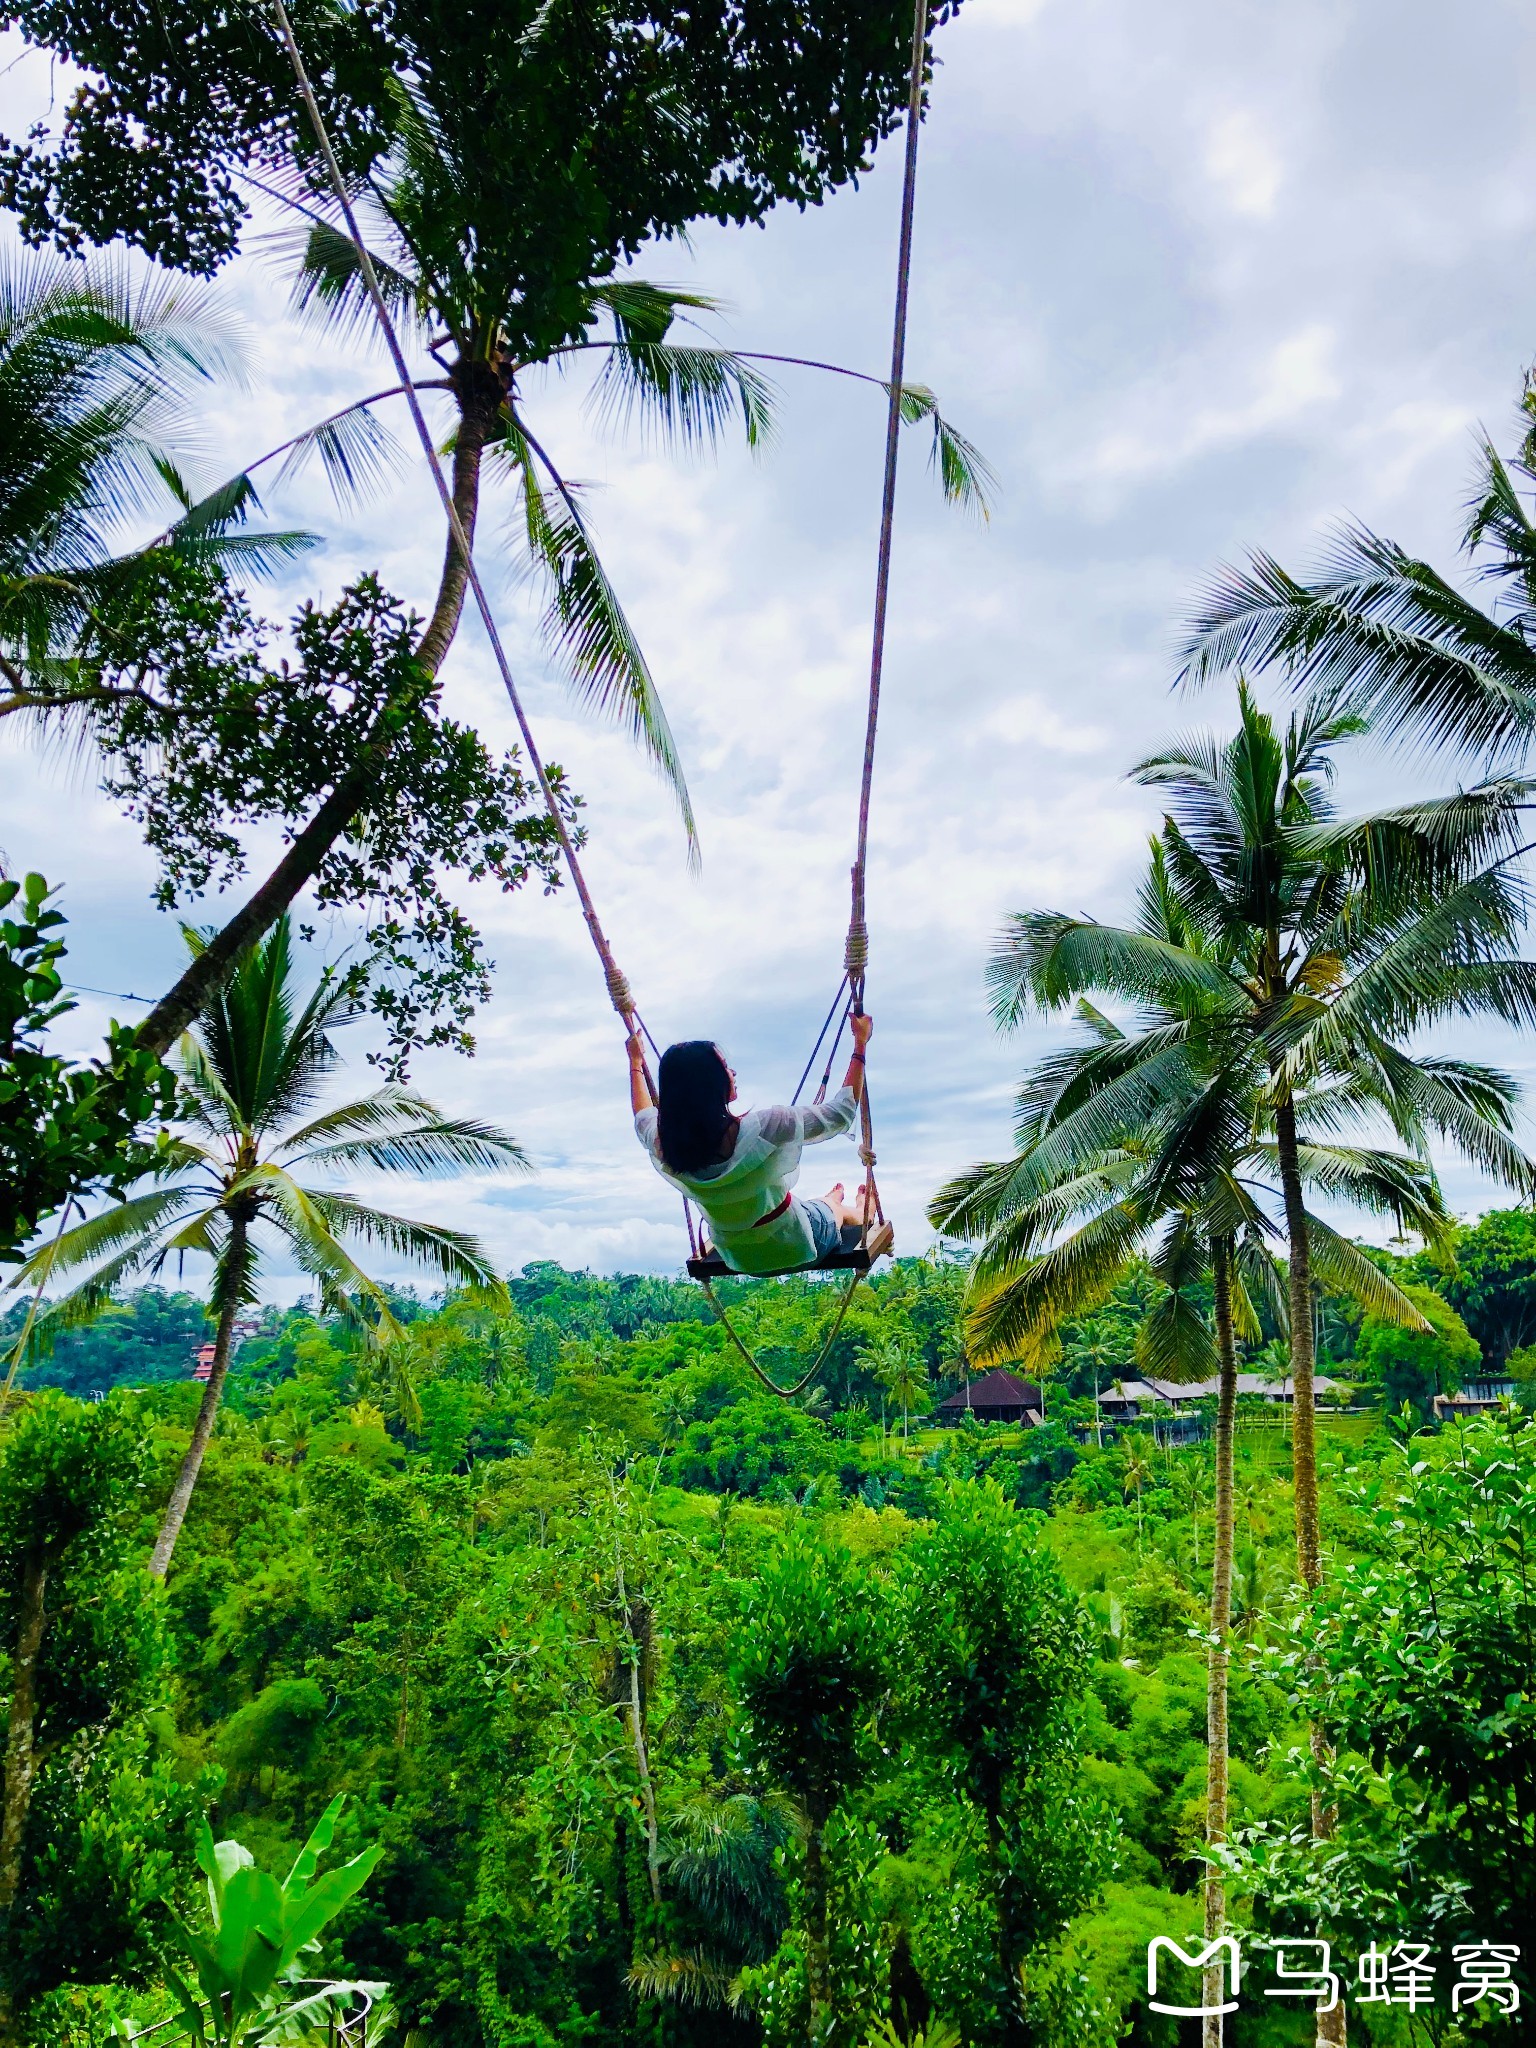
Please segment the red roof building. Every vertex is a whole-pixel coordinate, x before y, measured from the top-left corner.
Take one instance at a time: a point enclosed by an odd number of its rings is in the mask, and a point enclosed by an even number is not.
[[[1043,1397],[1039,1388],[1001,1369],[994,1369],[983,1377],[968,1383],[938,1405],[937,1414],[942,1423],[956,1424],[967,1411],[974,1414],[979,1421],[1019,1422],[1038,1427],[1043,1418]]]
[[[192,1377],[196,1381],[205,1383],[210,1379],[216,1355],[216,1345],[207,1342],[196,1351]]]

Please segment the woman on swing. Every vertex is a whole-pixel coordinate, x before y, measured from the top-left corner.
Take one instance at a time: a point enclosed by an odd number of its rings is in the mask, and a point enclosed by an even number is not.
[[[854,1047],[841,1089],[819,1104],[772,1107],[735,1116],[736,1076],[712,1041],[673,1044],[661,1057],[658,1073],[659,1104],[653,1099],[645,1071],[643,1043],[637,1033],[627,1041],[636,1132],[659,1173],[699,1207],[709,1224],[716,1253],[733,1272],[767,1275],[806,1266],[841,1248],[854,1249],[864,1225],[862,1185],[854,1205],[846,1203],[841,1182],[817,1200],[790,1192],[799,1174],[802,1148],[852,1129],[863,1092],[865,1055],[873,1020],[862,1014],[850,1018]],[[872,1257],[891,1248],[890,1225],[872,1231],[867,1247]]]

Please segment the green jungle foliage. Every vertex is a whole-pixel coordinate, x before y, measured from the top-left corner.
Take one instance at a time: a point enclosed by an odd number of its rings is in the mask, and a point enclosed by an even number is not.
[[[342,1904],[304,1974],[388,1983],[393,2023],[453,2048],[867,2042],[951,2022],[968,2042],[1176,2048],[1178,2023],[1145,2009],[1146,1941],[1199,1927],[1212,1477],[1208,1442],[1170,1446],[1135,1428],[1099,1445],[1080,1382],[1128,1374],[1149,1284],[1135,1269],[1090,1324],[1067,1328],[1041,1430],[976,1423],[943,1430],[890,1395],[897,1361],[935,1402],[959,1382],[961,1264],[902,1260],[858,1298],[820,1386],[787,1405],[760,1390],[683,1283],[525,1267],[507,1310],[468,1295],[404,1303],[405,1341],[377,1354],[302,1309],[268,1313],[243,1344],[170,1578],[157,1590],[140,1573],[195,1410],[190,1300],[145,1289],[77,1345],[140,1329],[131,1363],[101,1348],[75,1375],[140,1387],[90,1406],[37,1392],[0,1446],[0,1546],[13,1559],[49,1534],[38,1444],[101,1468],[99,1513],[62,1566],[89,1592],[41,1648],[42,1694],[58,1724],[40,1754],[17,1896],[29,1937],[5,1951],[3,1992],[37,2041],[94,2039],[110,2008],[140,2025],[176,2011],[165,1968],[209,1924],[195,1888],[199,1817],[278,1880],[335,1798],[333,1862],[372,1876]],[[1529,1918],[1530,1789],[1504,1762],[1536,1695],[1522,1545],[1536,1537],[1536,1432],[1492,1422],[1395,1443],[1379,1412],[1322,1418],[1323,1524],[1338,1570],[1305,1631],[1293,1607],[1288,1442],[1273,1409],[1239,1418],[1232,1725],[1233,1899],[1261,1936],[1313,1926],[1306,1708],[1343,1728],[1334,1784],[1346,1822],[1327,1876],[1334,1919],[1350,1940],[1494,1938]],[[734,1308],[770,1363],[803,1355],[832,1306],[822,1283],[736,1284]],[[1240,2046],[1310,2040],[1300,2014],[1254,1996],[1232,2027]],[[1350,2011],[1359,2039],[1407,2043],[1409,2015]],[[1345,1308],[1341,1339],[1370,1341]]]

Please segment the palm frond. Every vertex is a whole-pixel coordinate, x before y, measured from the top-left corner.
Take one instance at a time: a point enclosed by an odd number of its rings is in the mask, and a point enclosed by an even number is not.
[[[312,220],[303,238],[293,282],[291,302],[293,310],[339,338],[356,344],[377,338],[376,318],[356,246],[344,228],[323,220]],[[419,328],[421,318],[418,282],[372,247],[368,254],[384,301],[396,325],[409,331]]]
[[[311,1189],[300,1190],[307,1204],[331,1234],[353,1236],[434,1271],[453,1283],[485,1289],[501,1298],[506,1286],[489,1253],[471,1235],[442,1226],[401,1218],[346,1195]]]
[[[739,1973],[700,1947],[691,1951],[657,1954],[638,1958],[628,1973],[625,1982],[643,2000],[733,2009],[739,2004]]]
[[[1417,1131],[1425,1128],[1454,1145],[1463,1155],[1495,1179],[1518,1191],[1525,1200],[1536,1199],[1536,1166],[1512,1138],[1511,1129],[1518,1092],[1510,1078],[1474,1063],[1429,1059],[1415,1060],[1383,1041],[1376,1041],[1372,1048],[1383,1084],[1381,1101],[1402,1129]]]
[[[692,862],[697,860],[697,831],[683,770],[667,717],[642,650],[594,546],[573,494],[517,416],[507,413],[505,448],[517,476],[528,559],[545,576],[551,595],[543,628],[565,657],[580,699],[621,725],[644,747],[675,794],[685,827]],[[550,477],[555,496],[552,503],[537,479],[536,461]]]
[[[1186,643],[1180,683],[1197,685],[1223,672],[1277,667],[1296,686],[1333,692],[1377,729],[1404,736],[1428,750],[1456,749],[1479,759],[1500,748],[1522,753],[1536,724],[1536,652],[1522,634],[1499,623],[1443,580],[1430,566],[1360,526],[1341,532],[1317,580],[1300,584],[1265,554],[1252,557],[1246,570],[1228,570],[1212,585]]]
[[[28,1341],[28,1355],[38,1359],[50,1355],[59,1334],[94,1323],[111,1305],[116,1288],[132,1275],[157,1271],[170,1250],[167,1245],[138,1240],[107,1259],[59,1300],[46,1305],[34,1320]]]
[[[974,1167],[954,1179],[936,1194],[929,1207],[930,1220],[948,1236],[968,1239],[986,1234],[988,1256],[999,1269],[1037,1255],[1059,1231],[1078,1218],[1128,1197],[1143,1175],[1145,1162],[1135,1152],[1112,1150],[1083,1170],[1021,1189],[1018,1160]]]
[[[397,1342],[404,1334],[382,1288],[357,1266],[335,1235],[340,1197],[322,1197],[302,1188],[281,1169],[266,1163],[231,1184],[229,1193],[257,1195],[271,1219],[282,1231],[303,1269],[316,1278],[334,1308],[368,1327],[381,1342]],[[367,1325],[360,1311],[364,1303],[371,1309],[374,1321]]]
[[[1134,1354],[1139,1371],[1146,1375],[1177,1382],[1209,1380],[1218,1369],[1219,1360],[1209,1324],[1194,1302],[1177,1288],[1168,1288],[1137,1328]]]
[[[774,432],[776,396],[774,385],[739,355],[722,348],[637,339],[612,345],[587,403],[600,423],[611,430],[627,430],[632,424],[655,435],[663,444],[683,448],[713,448],[739,420],[749,449],[761,449]]]
[[[1307,1216],[1307,1239],[1312,1270],[1318,1282],[1330,1291],[1352,1297],[1368,1313],[1410,1329],[1431,1333],[1431,1327],[1404,1291],[1357,1247],[1308,1211]]]
[[[1262,1302],[1283,1340],[1289,1336],[1289,1289],[1266,1233],[1258,1228],[1243,1232],[1236,1247],[1236,1268],[1244,1293],[1251,1302]],[[1260,1333],[1256,1318],[1250,1328],[1241,1334],[1249,1342],[1259,1342]]]
[[[154,1189],[109,1205],[94,1216],[52,1238],[21,1264],[8,1285],[14,1289],[44,1285],[105,1257],[123,1255],[128,1248],[139,1247],[136,1256],[152,1257],[164,1231],[198,1200],[196,1190],[183,1186]]]
[[[1287,836],[1295,855],[1304,862],[1337,861],[1369,896],[1373,905],[1420,902],[1476,879],[1486,867],[1517,850],[1524,833],[1523,814],[1536,787],[1529,779],[1508,777],[1437,798],[1392,805],[1362,817],[1322,822],[1307,821],[1289,829]]]
[[[986,969],[994,1019],[1001,1028],[1013,1028],[1031,1008],[1058,1009],[1089,993],[1106,994],[1176,1012],[1184,1000],[1206,998],[1230,1005],[1237,999],[1232,981],[1214,961],[1144,932],[1128,930],[1054,912],[1038,911],[1011,914]]]
[[[451,1177],[462,1172],[532,1171],[525,1152],[509,1134],[476,1118],[445,1118],[430,1102],[403,1089],[389,1089],[333,1111],[286,1139],[282,1148],[295,1165],[338,1167],[365,1165],[385,1171],[406,1172],[420,1178]]]
[[[294,481],[318,458],[335,502],[345,508],[360,506],[377,499],[402,473],[406,459],[401,444],[377,418],[374,398],[370,398],[330,416],[291,439],[276,472],[279,485]]]
[[[983,1361],[1031,1354],[1062,1324],[1095,1308],[1111,1290],[1148,1226],[1145,1214],[1137,1204],[1125,1201],[1096,1216],[1048,1252],[1019,1269],[1004,1259],[990,1260],[985,1247],[973,1266],[968,1288],[970,1301],[967,1324],[972,1354]]]
[[[988,520],[990,516],[990,497],[997,489],[996,474],[977,448],[939,413],[936,395],[926,386],[910,382],[902,384],[899,400],[902,421],[910,425],[932,420],[933,440],[930,455],[930,468],[938,476],[945,499]]]

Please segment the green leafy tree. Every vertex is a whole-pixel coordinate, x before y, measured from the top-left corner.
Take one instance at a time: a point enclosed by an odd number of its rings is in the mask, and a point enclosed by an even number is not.
[[[21,1268],[21,1283],[91,1269],[41,1320],[41,1332],[91,1319],[107,1307],[113,1287],[135,1271],[159,1270],[172,1255],[194,1250],[214,1258],[215,1357],[186,1455],[173,1485],[150,1566],[158,1577],[167,1570],[214,1426],[230,1362],[236,1316],[254,1300],[262,1231],[273,1228],[318,1282],[323,1300],[387,1343],[402,1334],[385,1291],[358,1266],[343,1243],[348,1236],[407,1257],[461,1284],[494,1288],[500,1283],[484,1251],[462,1233],[394,1216],[345,1193],[303,1185],[294,1170],[363,1167],[427,1176],[521,1167],[524,1158],[511,1137],[478,1120],[446,1118],[424,1099],[395,1086],[293,1123],[316,1103],[339,1058],[331,1034],[358,1014],[341,980],[327,972],[305,1000],[297,985],[290,930],[285,918],[243,958],[181,1050],[178,1064],[194,1116],[153,1176],[154,1185],[56,1238]]]
[[[1043,1957],[1073,1914],[1090,1904],[1114,1865],[1113,1829],[1078,1774],[1076,1704],[1086,1680],[1088,1648],[1077,1604],[1029,1521],[1008,1506],[995,1482],[957,1486],[935,1526],[916,1537],[903,1553],[904,1625],[902,1661],[904,1708],[911,1717],[912,1768],[946,1775],[981,1817],[986,1843],[988,1924],[995,1947],[988,1981],[969,2012],[939,1996],[977,2042],[1022,2043],[1031,2039],[1022,1999],[1023,1971]]]
[[[1530,1563],[1536,1536],[1536,1430],[1490,1419],[1388,1453],[1381,1470],[1359,1473],[1349,1488],[1350,1504],[1369,1532],[1370,1549],[1336,1574],[1284,1644],[1268,1654],[1304,1707],[1338,1731],[1337,1754],[1322,1771],[1322,1791],[1338,1810],[1337,1839],[1320,1845],[1279,1817],[1245,1830],[1229,1859],[1238,1882],[1258,1899],[1267,1923],[1285,1930],[1320,1918],[1342,1938],[1387,1945],[1397,1933],[1447,1950],[1456,1942],[1504,1941],[1525,1949],[1514,1970],[1528,2000],[1533,1977],[1524,1934],[1536,1913],[1536,1621]],[[1292,1753],[1287,1769],[1304,1781],[1318,1771],[1315,1759]]]
[[[66,951],[61,932],[66,922],[43,878],[32,873],[23,880],[0,878],[0,1264],[14,1264],[38,1229],[67,1202],[102,1188],[117,1190],[154,1164],[156,1147],[138,1136],[143,1127],[170,1113],[176,1097],[173,1079],[154,1057],[135,1048],[131,1032],[114,1026],[103,1057],[80,1064],[48,1050],[48,1030],[76,1007],[58,971]],[[7,1352],[6,1392],[24,1346],[20,1334]]]
[[[645,8],[597,22],[524,4],[493,22],[453,15],[434,20],[394,3],[364,23],[303,8],[295,16],[325,114],[354,173],[371,167],[409,125],[414,109],[397,88],[402,75],[426,80],[431,114],[455,148],[464,187],[450,194],[502,255],[520,342],[549,345],[581,329],[584,287],[649,241],[681,233],[694,218],[754,222],[780,200],[813,205],[857,175],[905,106],[911,17],[898,6],[839,0],[811,21],[781,1],[758,13],[732,5],[703,20]],[[17,15],[27,41],[68,54],[92,76],[61,129],[10,148],[4,196],[30,237],[105,243],[122,236],[172,266],[209,272],[235,250],[247,208],[237,177],[296,162],[313,197],[325,189],[282,46],[259,19],[240,17],[212,25],[192,7],[166,15],[164,38],[146,48],[129,12],[27,4]],[[158,167],[154,182],[135,175],[147,146]]]
[[[299,10],[298,21],[347,176],[384,240],[375,268],[395,316],[435,357],[423,389],[447,394],[452,414],[453,498],[466,534],[473,538],[487,449],[518,482],[527,552],[551,586],[551,626],[583,696],[623,717],[650,748],[688,807],[674,748],[643,657],[593,548],[576,494],[528,428],[517,389],[519,374],[577,348],[606,351],[608,395],[621,413],[641,401],[667,432],[708,440],[737,408],[752,439],[766,422],[762,381],[727,351],[670,345],[667,330],[692,295],[610,277],[648,238],[682,232],[694,217],[759,220],[779,198],[811,203],[855,175],[903,109],[909,33],[901,9],[845,0],[830,13],[730,7],[704,24],[665,13],[586,22],[534,4],[486,23],[385,6],[363,22]],[[352,242],[342,232],[281,44],[257,18],[179,33],[150,55],[131,19],[48,0],[17,15],[28,41],[64,48],[91,73],[54,148],[36,136],[0,158],[0,189],[33,239],[107,241],[123,233],[161,260],[208,272],[236,246],[244,210],[237,179],[295,206],[305,222],[299,302],[334,315],[344,330],[371,319]],[[392,741],[393,704],[375,719],[355,762],[341,771],[275,869],[145,1022],[143,1043],[164,1050],[243,948],[302,890],[362,804]],[[399,393],[391,388],[343,409],[285,451],[296,459],[317,451],[346,489],[377,477],[382,444],[372,408]],[[434,678],[454,636],[468,569],[450,534],[436,602],[416,652],[422,677]],[[904,413],[936,422],[936,454],[946,490],[971,496],[980,472],[973,452],[938,421],[931,394],[913,386]],[[124,147],[157,153],[153,195],[139,177],[118,188]],[[598,343],[588,333],[600,315],[612,319],[613,340]]]
[[[1438,1278],[1438,1289],[1459,1313],[1490,1367],[1500,1366],[1515,1351],[1536,1342],[1536,1214],[1528,1208],[1492,1210],[1456,1234],[1454,1268]]]
[[[23,2036],[26,2010],[68,1978],[108,1977],[144,1964],[146,1944],[141,1876],[163,1876],[163,1844],[185,1818],[185,1799],[170,1772],[155,1770],[141,1718],[163,1680],[158,1614],[138,1574],[122,1569],[129,1538],[122,1520],[144,1483],[141,1435],[131,1414],[116,1400],[86,1407],[51,1392],[28,1400],[0,1436],[0,1636],[7,1712],[0,1831],[0,2039],[9,2048]]]
[[[316,907],[359,917],[362,941],[349,980],[387,1025],[397,1074],[415,1047],[449,1043],[470,1049],[467,1022],[490,988],[480,933],[448,891],[449,877],[515,891],[535,877],[550,888],[560,880],[558,839],[539,790],[513,752],[497,759],[472,729],[448,718],[414,651],[418,624],[373,577],[362,576],[331,605],[304,604],[293,617],[284,648],[239,592],[203,566],[164,562],[86,635],[79,662],[106,793],[137,823],[161,870],[156,896],[163,908],[232,887],[246,870],[248,829],[273,823],[291,827]],[[355,771],[362,782],[344,817],[326,811],[336,785]],[[575,803],[558,768],[547,772],[568,827],[579,835]],[[262,929],[287,901],[280,888],[262,895]],[[199,975],[220,935],[200,946],[188,970]],[[139,1027],[140,1043],[169,1041],[157,1022]],[[322,812],[332,818],[317,840],[311,829]]]
[[[1454,1308],[1432,1289],[1409,1283],[1404,1288],[1428,1328],[1413,1329],[1368,1315],[1363,1321],[1357,1343],[1357,1357],[1372,1379],[1379,1383],[1388,1412],[1395,1412],[1407,1401],[1422,1418],[1432,1413],[1434,1395],[1456,1393],[1465,1375],[1480,1361],[1481,1349]]]
[[[791,1795],[804,1824],[803,1886],[806,1922],[806,1988],[812,2029],[825,2027],[836,1997],[831,1974],[826,1833],[833,1814],[874,1767],[867,1727],[889,1683],[889,1618],[879,1588],[858,1571],[851,1556],[836,1543],[796,1529],[759,1574],[751,1589],[732,1658],[732,1677],[745,1717],[743,1742],[764,1778]]]

